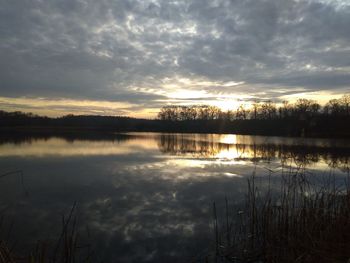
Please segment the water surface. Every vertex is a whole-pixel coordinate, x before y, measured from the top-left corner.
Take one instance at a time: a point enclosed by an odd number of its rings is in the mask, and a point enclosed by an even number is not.
[[[243,205],[248,178],[255,174],[259,179],[262,187],[288,169],[295,171],[305,170],[309,177],[317,181],[320,176],[332,174],[336,176],[341,184],[343,178],[349,174],[350,142],[345,140],[309,139],[231,135],[130,133],[104,136],[100,135],[87,137],[72,136],[36,138],[8,138],[0,140],[0,175],[13,171],[22,172],[0,177],[0,212],[4,220],[1,231],[15,246],[16,253],[23,254],[35,245],[38,240],[56,240],[60,232],[62,214],[67,215],[73,204],[77,203],[78,230],[81,234],[81,242],[92,244],[95,259],[105,262],[189,262],[196,256],[205,254],[213,243],[212,218],[212,203],[216,202],[219,212],[223,211],[225,196],[233,210]],[[11,231],[7,231],[12,223],[13,227]]]

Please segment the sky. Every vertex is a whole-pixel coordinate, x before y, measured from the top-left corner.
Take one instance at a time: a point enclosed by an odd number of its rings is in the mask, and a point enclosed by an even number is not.
[[[291,101],[301,98],[315,99],[323,103],[332,98],[337,98],[350,91],[350,0],[98,0],[0,0],[0,109],[8,111],[18,110],[51,116],[59,116],[67,114],[86,114],[117,115],[154,118],[160,107],[171,104],[181,105],[204,104],[216,105],[225,110],[235,108],[240,103],[247,105],[254,100],[271,100],[277,103],[287,99]]]

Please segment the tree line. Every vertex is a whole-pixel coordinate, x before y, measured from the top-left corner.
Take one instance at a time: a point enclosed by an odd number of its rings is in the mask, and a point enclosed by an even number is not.
[[[182,121],[205,120],[224,120],[228,121],[239,120],[262,120],[285,119],[295,119],[304,120],[315,117],[350,117],[350,94],[347,94],[338,99],[331,99],[322,107],[317,101],[308,99],[299,99],[294,103],[289,103],[288,101],[284,101],[279,105],[270,100],[262,102],[256,101],[253,102],[250,108],[245,107],[243,104],[239,105],[236,110],[222,111],[219,107],[207,105],[177,106],[177,105],[164,106],[158,113],[158,120],[169,121]]]
[[[300,99],[294,103],[284,102],[277,104],[271,101],[253,102],[250,108],[246,108],[242,103],[236,110],[224,111],[217,107],[205,105],[183,106],[167,106],[162,108],[156,119],[139,119],[119,116],[104,116],[70,115],[54,118],[39,116],[29,113],[0,111],[0,137],[4,135],[12,135],[19,132],[25,135],[36,133],[52,135],[60,133],[75,132],[81,133],[86,132],[156,132],[213,133],[227,133],[260,135],[317,137],[350,138],[350,95],[345,95],[338,99],[333,99],[322,106],[314,100]]]

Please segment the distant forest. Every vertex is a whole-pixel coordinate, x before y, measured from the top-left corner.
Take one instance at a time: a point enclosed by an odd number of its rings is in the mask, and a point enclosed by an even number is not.
[[[255,101],[250,108],[246,108],[242,103],[236,110],[222,111],[219,107],[205,105],[183,106],[166,106],[162,108],[157,117],[162,120],[175,121],[204,120],[217,120],[217,119],[233,121],[234,120],[261,120],[284,119],[310,119],[321,116],[326,117],[348,117],[350,114],[350,94],[348,95],[344,95],[339,99],[331,99],[323,108],[316,100],[302,99],[298,99],[295,104],[291,104],[287,101],[283,101],[281,106],[277,107],[275,103],[270,100],[263,102]]]
[[[240,105],[236,110],[222,111],[219,107],[204,105],[182,106],[165,106],[158,112],[158,118],[153,120],[114,116],[68,115],[62,117],[52,118],[39,116],[29,113],[0,111],[0,135],[5,135],[21,133],[45,133],[90,132],[94,131],[113,132],[182,132],[205,133],[231,133],[257,135],[262,135],[320,137],[335,137],[350,138],[350,93],[338,99],[333,99],[323,106],[313,100],[299,99],[294,103],[284,102],[278,106],[273,101],[254,102],[250,109]]]

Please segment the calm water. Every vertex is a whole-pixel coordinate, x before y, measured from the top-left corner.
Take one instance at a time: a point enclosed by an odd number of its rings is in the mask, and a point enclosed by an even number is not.
[[[91,244],[95,252],[94,257],[105,262],[186,262],[206,252],[213,243],[212,218],[212,205],[215,200],[219,210],[223,209],[226,195],[233,210],[242,205],[247,187],[247,179],[255,172],[263,188],[270,174],[273,182],[286,169],[303,170],[316,181],[324,175],[335,174],[341,183],[343,178],[349,173],[350,141],[337,140],[242,136],[237,135],[153,134],[140,133],[108,136],[25,138],[9,138],[0,140],[0,175],[20,169],[24,174],[13,174],[0,177],[0,214],[3,218],[1,234],[7,237],[11,244],[15,244],[15,251],[20,254],[33,247],[38,240],[56,240],[60,233],[62,214],[67,215],[74,202],[77,202],[78,229],[81,234],[81,242]]]

